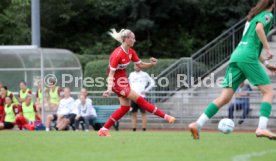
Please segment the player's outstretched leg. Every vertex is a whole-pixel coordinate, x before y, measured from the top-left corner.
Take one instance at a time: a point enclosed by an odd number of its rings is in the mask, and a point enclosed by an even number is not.
[[[190,124],[189,123],[189,128],[194,139],[199,139],[199,135],[200,131],[206,122],[211,118],[218,112],[219,108],[228,103],[231,99],[234,93],[234,90],[231,88],[224,88],[222,91],[221,95],[214,100],[213,102],[208,105],[203,114],[199,117],[197,121]],[[237,83],[236,87],[240,84],[238,83]]]
[[[156,107],[152,104],[151,104],[144,99],[143,97],[139,96],[137,100],[136,99],[136,104],[137,104],[142,108],[153,114],[165,119],[166,121],[167,119],[168,123],[173,124],[175,121],[176,120],[175,117],[169,115],[164,113],[164,112]]]
[[[276,135],[267,129],[267,125],[270,115],[271,111],[272,107],[271,109],[271,104],[267,102],[262,102],[260,110],[260,115],[258,127],[256,130],[256,136],[259,137],[266,137],[270,139],[274,140],[276,139]]]
[[[125,106],[121,105],[121,107],[114,112],[110,117],[106,123],[104,125],[98,132],[98,135],[101,136],[112,136],[108,133],[110,132],[108,131],[111,126],[121,118],[129,111],[130,107],[131,106]]]
[[[193,137],[195,140],[199,139],[199,134],[200,130],[208,120],[212,117],[218,112],[219,108],[216,104],[212,103],[210,103],[205,110],[203,114],[202,113],[200,117],[199,117],[197,121],[190,124],[189,123],[189,128]]]

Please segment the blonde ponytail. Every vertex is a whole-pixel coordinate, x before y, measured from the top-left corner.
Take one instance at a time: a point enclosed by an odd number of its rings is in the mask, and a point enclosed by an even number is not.
[[[132,34],[132,31],[128,29],[121,29],[120,32],[118,32],[113,28],[107,33],[114,38],[116,40],[121,43],[123,43],[125,37],[127,37],[131,32]]]

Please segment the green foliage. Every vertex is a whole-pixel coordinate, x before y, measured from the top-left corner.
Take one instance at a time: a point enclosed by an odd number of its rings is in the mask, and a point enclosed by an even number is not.
[[[97,77],[100,77],[106,79],[108,75],[108,71],[107,73],[109,63],[108,59],[104,59],[106,60],[101,60],[91,61],[86,64],[84,72],[84,77],[92,77],[94,81]],[[159,59],[158,61],[158,65],[152,68],[144,70],[145,71],[151,75],[152,73],[154,76],[158,76],[158,74],[159,74],[172,63],[176,60],[174,59]],[[94,91],[99,91],[107,89],[106,88],[105,86],[101,88],[99,87],[92,87],[88,89]],[[133,65],[129,65],[127,69],[127,73],[129,73],[133,71]],[[148,60],[144,60],[142,61],[148,62]]]
[[[217,36],[223,31],[241,19],[245,17],[250,8],[258,1],[256,0],[175,0],[77,0],[41,0],[41,42],[43,47],[66,48],[80,54],[89,55],[107,55],[119,44],[106,33],[111,28],[115,28],[118,30],[122,28],[130,28],[136,35],[137,42],[134,47],[141,57],[145,57],[154,56],[160,58],[172,58],[188,56],[211,40]],[[30,44],[31,36],[31,26],[30,5],[31,0],[1,0],[0,5],[0,44]]]
[[[13,0],[12,3],[8,0],[2,0],[0,3],[0,31],[1,29],[0,38],[0,44],[10,45],[8,44],[23,45],[30,44],[31,42],[31,38],[30,17],[30,0]]]
[[[76,55],[80,62],[83,69],[84,70],[87,63],[93,61],[101,60],[105,59],[103,60],[108,61],[110,55],[82,55],[76,54]]]

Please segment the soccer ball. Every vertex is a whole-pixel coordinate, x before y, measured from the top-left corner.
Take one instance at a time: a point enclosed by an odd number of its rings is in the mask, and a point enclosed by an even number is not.
[[[226,118],[222,119],[221,119],[218,125],[218,130],[225,134],[228,134],[232,132],[233,131],[235,126],[234,122],[230,119]]]

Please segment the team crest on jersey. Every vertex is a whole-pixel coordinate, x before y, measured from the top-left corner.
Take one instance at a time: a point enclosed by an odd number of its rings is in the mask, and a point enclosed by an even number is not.
[[[265,16],[266,22],[270,22],[270,16],[268,15]]]
[[[126,87],[120,91],[120,95],[125,96],[126,96],[126,94],[130,92],[130,88],[128,87]]]
[[[125,96],[125,92],[122,90],[121,92],[120,90],[120,95]]]

